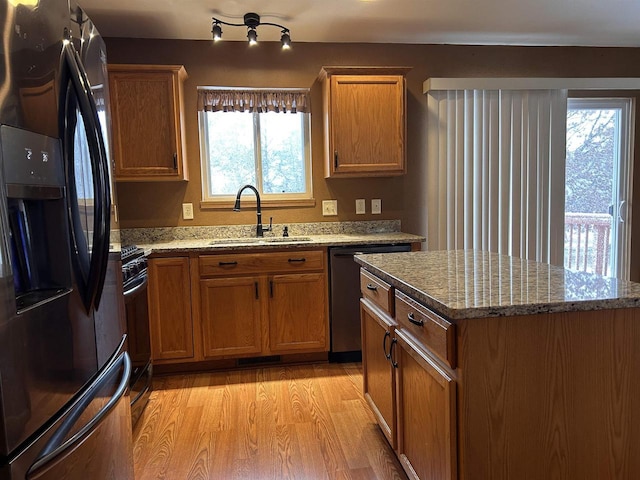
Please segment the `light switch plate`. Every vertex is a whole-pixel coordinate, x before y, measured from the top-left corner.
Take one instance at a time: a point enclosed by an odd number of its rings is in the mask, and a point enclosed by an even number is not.
[[[372,199],[371,202],[371,213],[374,214],[381,214],[381,199]]]
[[[365,214],[366,212],[366,203],[365,199],[356,199],[356,214]]]
[[[190,220],[194,218],[193,205],[192,203],[183,203],[182,205],[183,219],[186,220]]]
[[[337,215],[337,200],[323,200],[322,204],[322,208],[323,216],[333,216]]]

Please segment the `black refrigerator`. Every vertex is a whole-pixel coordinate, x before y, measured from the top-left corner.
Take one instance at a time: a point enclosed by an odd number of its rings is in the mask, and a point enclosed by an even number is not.
[[[127,354],[119,242],[111,236],[113,195],[109,160],[108,101],[105,43],[81,8],[64,0],[0,0],[0,24],[3,28],[0,62],[5,68],[0,77],[0,480],[33,479],[133,479],[131,428],[128,387],[132,364]]]

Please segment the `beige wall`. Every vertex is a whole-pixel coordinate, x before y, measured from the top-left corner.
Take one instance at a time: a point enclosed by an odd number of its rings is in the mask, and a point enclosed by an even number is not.
[[[243,42],[182,41],[127,39],[107,39],[108,59],[112,63],[183,64],[190,76],[185,84],[186,143],[190,182],[117,184],[122,227],[233,224],[253,223],[256,215],[249,211],[237,213],[218,210],[200,210],[201,191],[198,129],[196,106],[196,86],[203,85],[264,87],[310,87],[312,96],[312,137],[314,208],[266,208],[262,218],[273,216],[275,223],[285,223],[342,220],[401,219],[404,231],[426,235],[424,183],[426,148],[426,98],[422,92],[422,82],[429,77],[476,76],[623,77],[640,76],[640,49],[630,48],[524,47],[384,44],[330,44],[294,43],[292,51],[282,52],[277,44],[264,42],[251,49]],[[407,76],[408,94],[408,173],[405,177],[362,179],[323,179],[323,141],[321,90],[316,78],[323,65],[389,65],[413,67]],[[366,198],[368,211],[370,198],[382,198],[383,215],[355,215],[355,198]],[[321,200],[337,198],[339,206],[339,217],[322,217]],[[182,221],[181,202],[193,202],[195,217],[193,221]],[[631,265],[640,265],[640,248],[633,248],[638,252]],[[640,227],[640,218],[633,224]]]

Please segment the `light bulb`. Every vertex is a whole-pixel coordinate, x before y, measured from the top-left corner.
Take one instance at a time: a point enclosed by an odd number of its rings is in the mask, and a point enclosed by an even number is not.
[[[247,37],[249,41],[249,45],[252,46],[257,44],[258,43],[257,38],[258,36],[256,30],[253,28],[249,28],[247,35]]]
[[[287,50],[291,48],[291,41],[290,37],[289,32],[288,30],[283,30],[282,33],[281,40],[282,48],[283,50]]]
[[[220,40],[222,35],[222,30],[220,24],[216,22],[212,28],[212,30],[213,40],[216,42]]]

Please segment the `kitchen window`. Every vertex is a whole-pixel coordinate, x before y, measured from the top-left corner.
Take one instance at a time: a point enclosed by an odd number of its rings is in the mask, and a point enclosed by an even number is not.
[[[265,205],[313,204],[311,182],[310,120],[308,90],[207,89],[201,88],[198,92],[202,176],[203,180],[203,207],[225,207],[231,204],[239,188],[247,184],[255,185]]]

